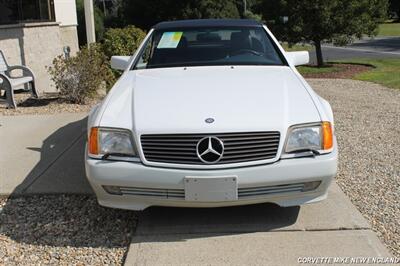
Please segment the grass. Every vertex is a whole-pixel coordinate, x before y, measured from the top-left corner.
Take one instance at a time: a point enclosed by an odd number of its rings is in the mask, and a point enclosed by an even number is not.
[[[318,74],[327,73],[336,72],[340,71],[340,68],[333,65],[327,65],[322,67],[310,66],[301,66],[297,67],[298,71],[302,74]]]
[[[392,88],[400,89],[400,59],[356,59],[350,61],[354,63],[367,64],[374,66],[375,68],[369,71],[364,72],[356,75],[354,79],[365,81],[368,81],[380,84]]]
[[[400,23],[385,23],[379,25],[379,31],[378,36],[400,36]]]
[[[305,44],[296,44],[290,47],[289,47],[288,43],[283,43],[281,44],[285,51],[309,51],[313,49],[313,46]]]
[[[372,82],[380,84],[391,88],[400,89],[400,59],[352,59],[344,61],[336,61],[333,63],[339,63],[360,64],[371,65],[375,67],[368,71],[357,74],[353,77],[353,79]],[[312,66],[304,66],[298,67],[299,72],[303,74],[307,74],[314,73],[312,74],[335,72],[339,71],[339,69],[333,65],[325,67],[319,68]]]

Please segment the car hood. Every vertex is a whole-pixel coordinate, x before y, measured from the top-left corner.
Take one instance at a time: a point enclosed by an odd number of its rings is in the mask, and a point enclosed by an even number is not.
[[[281,66],[216,66],[212,67],[171,68],[138,70],[125,73],[118,85],[120,91],[111,96],[116,100],[109,100],[103,115],[102,124],[107,126],[124,127],[132,128],[136,134],[157,133],[212,133],[253,131],[286,130],[288,126],[303,123],[320,121],[320,117],[310,95],[294,72],[289,67]],[[214,118],[214,123],[205,123],[206,118]]]

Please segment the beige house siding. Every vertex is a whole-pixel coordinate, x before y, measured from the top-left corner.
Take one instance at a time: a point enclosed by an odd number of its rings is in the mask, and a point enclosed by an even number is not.
[[[56,90],[51,80],[46,68],[51,65],[54,58],[59,55],[62,55],[64,46],[70,46],[72,55],[76,53],[78,49],[77,35],[76,26],[60,27],[59,23],[49,22],[47,23],[34,23],[11,25],[4,25],[0,26],[0,50],[2,50],[7,60],[10,65],[21,64],[30,67],[36,75],[37,83],[37,88],[39,93],[48,92],[55,92]]]
[[[62,44],[65,46],[69,46],[71,50],[71,55],[75,55],[76,53],[79,49],[78,41],[77,26],[60,26],[60,31]]]
[[[21,64],[30,67],[36,75],[37,88],[39,93],[50,92],[55,92],[56,88],[52,82],[46,68],[51,65],[54,58],[59,55],[64,55],[64,46],[70,46],[71,55],[75,55],[79,48],[78,45],[77,26],[76,7],[75,0],[54,0],[55,18],[56,22],[20,23],[21,24],[0,25],[0,50],[2,50],[7,60],[10,65]]]
[[[54,5],[56,21],[61,23],[61,26],[68,26],[77,25],[77,21],[76,4],[75,0],[54,0]]]

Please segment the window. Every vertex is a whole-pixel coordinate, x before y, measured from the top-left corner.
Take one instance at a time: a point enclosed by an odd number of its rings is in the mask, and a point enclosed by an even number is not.
[[[0,0],[0,24],[10,24],[24,22],[55,21],[54,10],[54,0]]]
[[[135,68],[136,69],[170,67],[198,66],[221,65],[285,65],[284,61],[280,52],[262,27],[212,27],[208,28],[191,28],[160,30],[155,30],[142,51]]]

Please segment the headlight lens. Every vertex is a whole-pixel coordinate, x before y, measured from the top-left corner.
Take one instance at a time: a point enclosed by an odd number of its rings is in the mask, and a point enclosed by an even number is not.
[[[309,125],[303,125],[292,127],[289,131],[285,149],[285,152],[288,153],[304,150],[315,150],[319,151],[324,150],[330,150],[333,146],[333,138],[331,124],[328,122],[322,122],[321,124]]]
[[[130,155],[134,155],[133,147],[130,135],[128,132],[124,131],[104,130],[100,130],[99,134],[100,152],[102,154],[113,153]]]
[[[95,155],[115,154],[131,156],[136,156],[130,131],[122,129],[95,128],[92,128],[89,137],[89,153]]]

